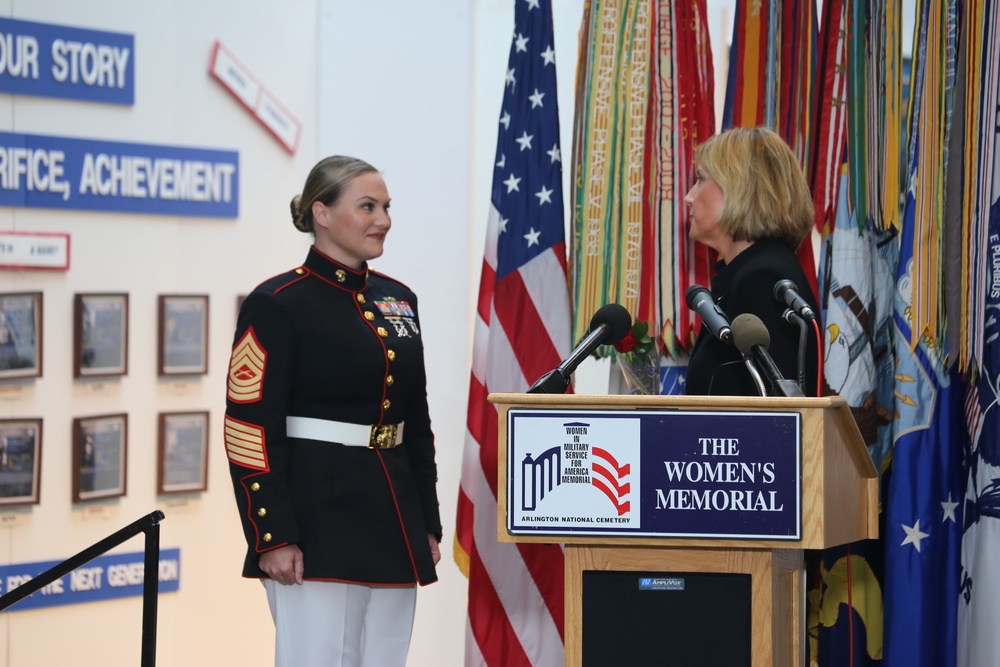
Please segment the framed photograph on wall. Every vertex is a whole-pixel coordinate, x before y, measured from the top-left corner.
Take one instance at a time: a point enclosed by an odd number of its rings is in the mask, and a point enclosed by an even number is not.
[[[40,377],[42,373],[42,292],[32,293],[0,293],[0,379]]]
[[[206,410],[195,412],[162,412],[159,416],[158,461],[159,461],[157,478],[158,494],[180,493],[205,491],[207,487],[208,443],[208,422],[209,414]]]
[[[73,467],[72,494],[73,502],[124,496],[126,492],[127,436],[127,414],[112,414],[82,418],[75,418],[73,422]]]
[[[74,302],[74,378],[101,376],[119,376],[127,374],[128,344],[128,294],[76,294]]]
[[[199,375],[207,373],[208,307],[209,299],[208,295],[159,295],[159,325],[158,372],[160,376],[187,375]]]
[[[40,484],[42,433],[42,419],[5,419],[0,421],[0,509],[4,506],[38,504],[40,496]]]

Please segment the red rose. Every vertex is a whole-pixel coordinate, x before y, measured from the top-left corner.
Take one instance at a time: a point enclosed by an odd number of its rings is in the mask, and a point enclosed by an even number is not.
[[[626,353],[632,350],[637,346],[638,342],[630,330],[623,339],[614,344],[614,348],[620,353]]]

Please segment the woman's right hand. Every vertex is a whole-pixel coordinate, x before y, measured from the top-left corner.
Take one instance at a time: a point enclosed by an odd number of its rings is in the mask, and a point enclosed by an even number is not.
[[[298,546],[293,544],[265,552],[260,556],[259,566],[271,579],[283,585],[302,584],[304,569],[302,552]]]

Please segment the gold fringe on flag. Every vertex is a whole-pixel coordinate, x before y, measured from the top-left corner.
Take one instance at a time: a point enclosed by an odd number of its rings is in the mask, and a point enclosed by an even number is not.
[[[618,302],[634,315],[638,311],[641,271],[643,210],[646,155],[646,133],[650,80],[650,56],[655,33],[650,0],[612,0],[588,5],[587,35],[589,43],[583,95],[578,99],[576,146],[574,150],[575,196],[573,246],[571,254],[573,272],[574,314],[573,332],[575,341],[585,336],[592,313],[608,302]]]
[[[711,60],[704,0],[676,4],[670,0],[610,0],[585,4],[575,119],[573,158],[574,190],[573,234],[570,258],[574,304],[573,336],[577,340],[585,336],[592,314],[607,302],[620,302],[636,319],[648,323],[651,336],[661,335],[671,356],[690,343],[677,335],[678,309],[679,299],[694,275],[707,281],[707,260],[704,271],[694,271],[697,262],[687,244],[684,196],[692,180],[691,156],[696,142],[707,138],[714,130]]]

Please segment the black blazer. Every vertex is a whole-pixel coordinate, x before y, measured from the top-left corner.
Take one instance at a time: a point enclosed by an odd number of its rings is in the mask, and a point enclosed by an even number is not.
[[[800,329],[782,318],[786,305],[773,296],[775,284],[782,279],[792,280],[818,317],[820,313],[817,300],[795,253],[782,241],[775,239],[761,239],[736,256],[730,264],[717,263],[711,291],[716,302],[731,322],[740,314],[751,313],[760,318],[770,334],[769,353],[785,379],[798,381],[798,352]],[[686,393],[690,395],[724,395],[757,396],[759,391],[735,346],[722,343],[703,326],[692,350],[687,373]],[[801,387],[805,396],[815,396],[819,356],[816,334],[809,324],[806,340],[806,386]],[[767,377],[761,372],[766,387],[770,388]]]

